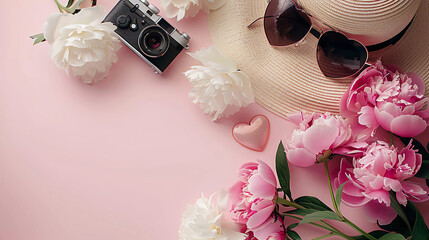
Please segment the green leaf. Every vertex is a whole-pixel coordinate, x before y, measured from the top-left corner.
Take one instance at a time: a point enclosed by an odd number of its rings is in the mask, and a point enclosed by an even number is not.
[[[427,239],[429,235],[429,231],[427,226],[422,216],[418,210],[412,202],[408,202],[408,204],[412,205],[413,209],[414,207],[416,211],[416,221],[415,221],[412,233],[412,237],[411,240],[414,240]]]
[[[293,201],[291,194],[290,185],[290,173],[286,155],[282,142],[280,141],[277,151],[276,156],[276,170],[278,179],[283,192],[287,195],[290,201]]]
[[[401,217],[397,216],[390,224],[386,225],[381,225],[378,223],[377,223],[380,228],[387,231],[393,231],[401,234],[406,237],[407,237],[411,236],[411,232],[409,228],[406,225],[404,221]],[[415,212],[413,215],[410,211],[405,211],[406,214],[408,219],[410,219],[411,215],[414,216],[415,216]],[[410,222],[414,222],[416,220],[414,220]]]
[[[400,235],[402,234],[394,233],[388,233],[386,234],[380,238],[378,239],[381,240],[405,240],[404,236]],[[425,238],[420,238],[423,239]]]
[[[379,238],[389,233],[389,232],[378,230],[374,231],[369,233],[369,234],[374,237],[378,239]],[[368,240],[368,238],[362,235],[358,236],[353,236],[352,238],[355,240]]]
[[[70,13],[74,13],[75,11],[80,5],[83,1],[84,0],[77,0],[77,2],[71,7],[70,7],[68,12]]]
[[[74,2],[74,0],[69,0],[67,6],[66,4],[66,8],[68,8],[72,6]]]
[[[68,2],[67,7],[62,6],[57,0],[54,1],[56,2],[58,7],[61,10],[59,11],[64,11],[68,13],[73,14],[78,8],[83,1],[84,0],[78,0],[71,5],[72,6],[68,6],[69,5],[70,1]]]
[[[331,219],[339,221],[342,221],[340,217],[335,213],[331,211],[318,211],[320,212],[315,212],[311,214],[306,215],[300,222],[299,224],[303,224],[326,219]]]
[[[422,161],[422,164],[420,169],[415,176],[418,177],[422,178],[429,179],[429,161],[425,160],[426,161]]]
[[[407,237],[411,236],[411,232],[410,231],[406,226],[406,225],[402,219],[398,216],[389,224],[387,225],[381,225],[377,223],[380,228],[387,231],[393,231],[402,234],[402,235]],[[362,238],[365,239],[367,238]]]
[[[33,45],[35,45],[42,42],[46,40],[43,33],[38,33],[40,34],[36,34],[29,37],[32,39],[34,39],[34,41]]]
[[[338,207],[339,210],[340,208],[341,201],[343,189],[345,185],[347,182],[347,181],[345,182],[339,186],[339,187],[336,192],[335,199],[336,204]]]
[[[330,234],[325,235],[312,239],[313,240],[319,240],[323,239],[337,235],[338,234],[332,233],[328,233]]]
[[[289,237],[293,240],[301,240],[301,238],[298,233],[292,230],[290,230],[286,232]]]
[[[288,231],[298,226],[298,223],[294,223],[292,224],[287,227],[287,231]]]
[[[398,202],[393,192],[391,190],[390,194],[391,206],[402,220],[404,221],[407,227],[411,230],[411,226],[409,221],[405,213],[403,208],[402,207]]]
[[[304,196],[297,199],[295,199],[295,202],[304,207],[308,209],[312,209],[322,211],[332,211],[332,212],[334,211],[317,198],[312,196]]]
[[[319,210],[311,209],[293,209],[295,210],[291,210],[284,213],[290,214],[302,216],[306,216],[307,215],[318,211]]]
[[[407,220],[413,227],[412,229],[407,228],[405,223],[403,219],[398,215],[390,224],[386,225],[379,225],[379,227],[385,230],[389,231],[393,231],[402,235],[407,238],[412,236],[412,240],[428,239],[427,238],[429,235],[429,231],[427,226],[424,220],[419,211],[416,207],[415,204],[408,200],[406,207],[401,207],[406,216]]]

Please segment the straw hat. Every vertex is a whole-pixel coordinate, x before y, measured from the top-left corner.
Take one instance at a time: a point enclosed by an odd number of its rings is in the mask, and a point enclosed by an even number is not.
[[[209,26],[213,43],[227,56],[236,62],[239,68],[251,78],[257,102],[269,110],[283,117],[291,112],[302,111],[327,111],[338,113],[338,106],[339,100],[350,84],[352,78],[339,80],[325,78],[318,66],[316,58],[316,50],[317,40],[313,35],[308,35],[304,43],[298,46],[272,47],[266,38],[262,21],[257,22],[251,28],[247,28],[248,24],[257,18],[263,16],[267,5],[267,0],[228,0],[225,6],[209,14]],[[349,37],[362,42],[365,46],[378,44],[386,41],[399,34],[411,22],[410,26],[400,40],[393,46],[374,53],[372,57],[383,51],[382,62],[397,65],[405,72],[414,72],[420,75],[426,83],[426,96],[429,92],[429,0],[296,0],[297,5],[313,16],[345,34]],[[319,23],[318,28],[324,28]]]

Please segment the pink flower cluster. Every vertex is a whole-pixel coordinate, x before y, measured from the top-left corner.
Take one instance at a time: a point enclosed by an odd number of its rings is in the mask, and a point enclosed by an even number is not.
[[[285,149],[289,162],[300,167],[308,167],[319,161],[322,158],[326,158],[333,154],[338,154],[350,156],[355,156],[361,153],[361,149],[367,146],[367,143],[357,138],[353,133],[352,129],[345,119],[340,116],[331,115],[330,113],[321,114],[315,113],[311,114],[301,113],[287,116],[289,119],[299,125],[299,129],[295,130],[285,146]]]
[[[399,203],[405,206],[407,203],[407,199],[418,202],[428,200],[429,189],[425,186],[419,184],[408,179],[414,176],[420,169],[422,162],[422,156],[412,149],[411,143],[406,147],[400,151],[393,146],[389,147],[388,143],[382,142],[373,142],[366,150],[363,157],[353,159],[353,165],[348,161],[344,159],[341,162],[340,170],[333,184],[338,188],[341,184],[345,183],[343,191],[342,201],[350,206],[360,206],[367,205],[368,215],[374,220],[378,220],[380,224],[384,225],[390,223],[396,216],[396,212],[391,208],[389,208],[391,202],[389,195],[389,190],[394,192]]]
[[[230,190],[230,199],[232,203],[231,212],[233,220],[245,226],[245,232],[249,235],[249,239],[270,240],[285,239],[283,224],[281,219],[275,220],[272,215],[275,208],[275,199],[277,196],[277,183],[276,178],[271,168],[265,163],[259,160],[258,163],[246,163],[242,165],[239,171],[240,181],[235,184]]]
[[[403,137],[413,137],[423,132],[429,124],[429,98],[424,96],[425,90],[425,84],[419,76],[413,73],[402,74],[394,69],[383,66],[381,62],[377,61],[376,63],[362,72],[353,82],[340,101],[340,111],[342,115],[348,118],[355,118],[360,125],[373,131],[380,126],[386,130]]]
[[[334,154],[353,157],[353,163],[343,159],[334,185],[338,188],[344,182],[343,202],[351,206],[365,206],[370,217],[374,220],[378,220],[380,224],[388,224],[398,215],[390,206],[390,191],[394,192],[399,203],[405,206],[408,200],[415,201],[423,201],[428,200],[429,189],[425,186],[409,180],[419,171],[422,163],[422,155],[412,149],[411,143],[405,148],[400,151],[396,148],[380,141],[369,142],[376,129],[380,126],[386,130],[403,137],[413,137],[423,132],[429,124],[429,98],[424,96],[425,86],[422,80],[415,74],[402,74],[394,69],[383,66],[379,61],[362,72],[353,82],[340,101],[340,111],[343,116],[336,116],[328,113],[322,114],[317,113],[309,114],[303,113],[291,115],[287,117],[299,126],[293,133],[285,146],[285,151],[289,162],[300,167],[308,167],[330,157]]]

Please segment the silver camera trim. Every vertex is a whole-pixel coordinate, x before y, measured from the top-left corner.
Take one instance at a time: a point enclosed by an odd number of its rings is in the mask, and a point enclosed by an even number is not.
[[[146,0],[127,0],[134,5],[138,5],[138,9],[147,17],[153,21],[159,26],[158,22],[164,18],[160,16],[152,11],[148,6],[150,5],[148,1]],[[167,32],[168,36],[169,35],[175,40],[182,46],[186,49],[190,48],[189,47],[188,44],[189,40],[184,37],[175,27],[171,34]],[[148,11],[152,12],[152,16],[148,15],[147,12]]]

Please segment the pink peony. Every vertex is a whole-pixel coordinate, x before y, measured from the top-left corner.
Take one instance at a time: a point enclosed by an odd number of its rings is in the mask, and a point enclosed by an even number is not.
[[[358,149],[365,148],[368,144],[363,141],[358,140],[348,123],[340,116],[331,115],[330,113],[320,114],[316,113],[310,114],[301,113],[300,115],[295,114],[287,117],[292,121],[299,125],[299,129],[295,130],[285,146],[285,150],[289,162],[300,167],[308,167],[312,165],[322,158],[327,157],[331,154],[337,154],[353,156],[362,152]]]
[[[373,132],[376,128],[380,126],[386,130],[403,137],[413,137],[423,132],[429,124],[429,110],[428,106],[429,98],[424,96],[425,88],[425,84],[419,76],[413,73],[403,74],[390,68],[386,68],[379,60],[373,65],[365,70],[354,80],[349,88],[340,101],[340,111],[342,115],[348,118],[357,118],[357,122],[361,125],[366,127]]]
[[[280,217],[275,222],[274,218],[269,218],[263,224],[253,231],[247,230],[247,238],[244,240],[283,240],[285,239],[285,235],[283,223]]]
[[[256,229],[254,229],[252,233],[252,231],[248,231],[248,236],[249,236],[248,240],[284,240],[285,236],[283,224],[281,218],[278,218],[277,221],[273,218],[271,217],[268,219]]]
[[[286,237],[284,231],[282,231],[280,232],[274,233],[270,235],[267,239],[268,240],[282,240],[286,239]]]
[[[350,206],[361,206],[365,205],[371,220],[378,220],[381,225],[389,224],[396,216],[396,212],[390,207],[390,202],[389,191],[395,192],[397,201],[404,206],[407,204],[407,199],[414,201],[423,201],[428,200],[429,189],[425,186],[421,186],[417,183],[407,180],[418,172],[422,163],[422,155],[417,153],[412,148],[411,143],[406,147],[400,151],[394,147],[389,147],[387,143],[379,141],[372,144],[367,148],[363,157],[353,159],[353,165],[345,159],[342,160],[338,176],[334,181],[334,185],[337,189],[341,184],[346,183],[343,190],[342,201]]]
[[[270,167],[265,163],[259,160],[258,163],[246,163],[242,165],[239,171],[240,181],[233,186],[230,190],[230,199],[232,203],[231,211],[233,220],[241,224],[245,224],[250,231],[260,230],[260,227],[266,224],[267,219],[270,219],[275,207],[275,199],[277,195],[277,184],[275,176]]]

